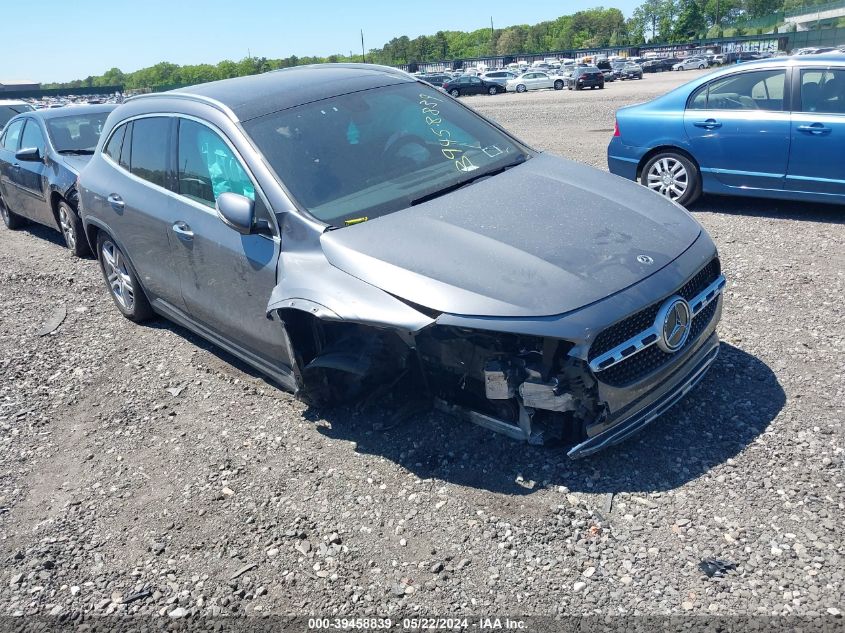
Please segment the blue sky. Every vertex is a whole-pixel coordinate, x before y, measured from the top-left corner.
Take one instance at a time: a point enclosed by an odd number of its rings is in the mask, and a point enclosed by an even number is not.
[[[283,2],[276,0],[42,0],[35,3],[5,0],[2,12],[4,52],[0,61],[0,79],[28,79],[41,82],[70,80],[100,74],[114,65],[127,73],[165,60],[176,64],[215,63],[223,59],[241,59],[249,54],[275,58],[297,55],[326,55],[360,50],[359,28],[364,30],[367,48],[380,47],[394,36],[432,34],[438,30],[472,30],[489,25],[491,14],[496,28],[541,21],[599,5],[619,7],[628,17],[641,0],[496,0],[483,2],[466,0],[426,0],[422,2],[371,0],[356,2],[337,0],[318,0],[314,2]]]

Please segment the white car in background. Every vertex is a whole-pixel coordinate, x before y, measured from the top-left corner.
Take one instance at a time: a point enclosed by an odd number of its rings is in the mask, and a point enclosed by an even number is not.
[[[697,69],[704,69],[708,67],[709,63],[707,59],[698,57],[693,57],[674,64],[672,68],[675,71],[681,71]]]
[[[508,80],[505,86],[508,92],[514,92],[523,93],[530,90],[549,89],[562,90],[565,84],[562,77],[539,71],[529,71],[516,78]]]
[[[495,70],[493,71],[489,71],[481,75],[481,79],[490,82],[496,83],[506,88],[507,81],[517,78],[519,73],[508,70]]]

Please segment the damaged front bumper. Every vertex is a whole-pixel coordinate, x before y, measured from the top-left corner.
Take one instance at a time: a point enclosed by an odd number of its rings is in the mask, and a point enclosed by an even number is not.
[[[717,357],[719,350],[719,341],[718,336],[714,331],[694,354],[663,383],[656,389],[631,405],[630,409],[621,413],[612,421],[591,437],[570,449],[567,454],[572,459],[589,456],[603,449],[623,441],[646,426],[664,413],[685,396],[704,376]]]

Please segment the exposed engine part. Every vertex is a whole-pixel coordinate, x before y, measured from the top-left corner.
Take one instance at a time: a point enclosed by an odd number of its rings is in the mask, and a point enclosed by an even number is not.
[[[516,394],[519,378],[519,370],[502,361],[495,360],[489,362],[485,365],[484,372],[485,395],[488,399],[495,400],[508,400],[514,398]]]
[[[577,405],[571,393],[560,393],[560,385],[556,378],[546,383],[529,380],[522,383],[519,387],[519,392],[524,406],[544,410],[560,412],[573,411],[577,409]]]
[[[438,409],[445,412],[462,418],[477,425],[520,441],[526,441],[531,444],[540,445],[544,444],[544,435],[542,431],[535,430],[532,425],[532,413],[524,407],[520,408],[518,424],[514,425],[489,415],[453,404],[437,398],[434,403]]]
[[[575,441],[585,438],[585,426],[593,422],[601,408],[597,400],[596,383],[585,363],[567,355],[573,345],[563,340],[435,326],[420,333],[417,339],[418,354],[433,393],[449,410],[477,424],[517,439],[537,443],[558,439]]]

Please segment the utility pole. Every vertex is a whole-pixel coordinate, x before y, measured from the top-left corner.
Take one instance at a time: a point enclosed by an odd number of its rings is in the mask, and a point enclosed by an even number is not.
[[[364,37],[363,30],[361,30],[361,37],[362,57],[362,63],[366,63],[365,48],[364,41]]]
[[[490,19],[491,29],[491,54],[495,56],[495,34],[492,15]]]
[[[720,4],[721,0],[717,0],[716,19],[717,37],[719,36],[720,26],[720,17],[721,19],[720,10]]]

